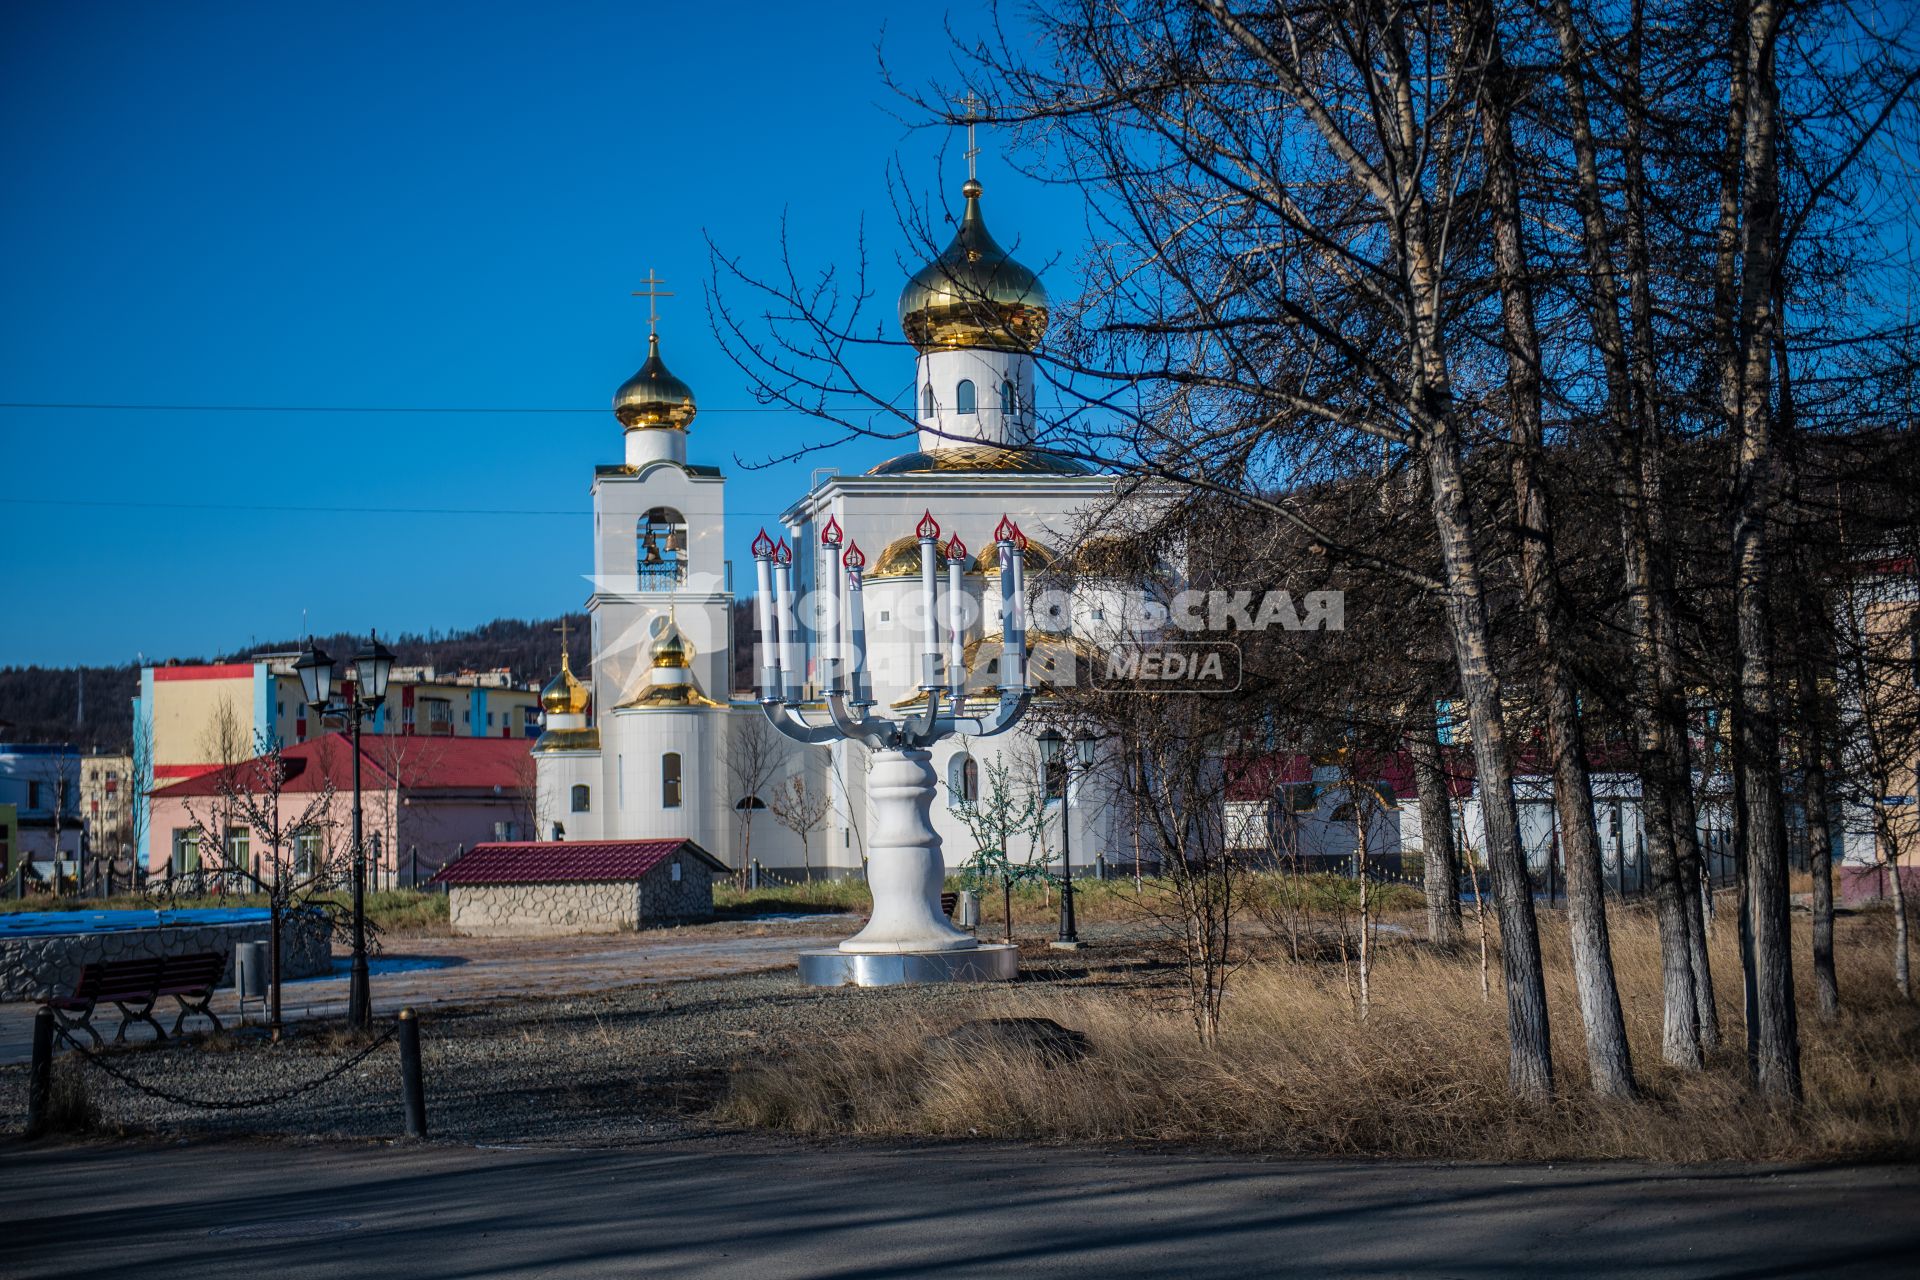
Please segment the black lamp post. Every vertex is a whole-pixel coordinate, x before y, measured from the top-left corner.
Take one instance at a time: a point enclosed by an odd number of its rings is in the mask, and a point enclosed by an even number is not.
[[[1065,741],[1057,731],[1049,729],[1037,738],[1043,765],[1042,793],[1043,803],[1048,781],[1047,776],[1055,765],[1060,766],[1062,781],[1061,809],[1062,877],[1061,910],[1058,937],[1052,945],[1059,948],[1072,948],[1081,945],[1077,933],[1071,863],[1071,818],[1070,801],[1074,768],[1077,763],[1083,773],[1093,764],[1094,746],[1091,738],[1084,736],[1076,738],[1071,755],[1065,752]]]
[[[351,661],[354,682],[351,693],[334,694],[335,663],[310,639],[294,667],[300,676],[306,700],[318,717],[332,711],[346,714],[350,727],[352,766],[353,936],[348,1015],[349,1026],[364,1030],[371,1022],[369,975],[366,956],[364,899],[366,871],[363,831],[361,750],[360,743],[363,718],[377,711],[384,700],[394,655],[372,635]]]

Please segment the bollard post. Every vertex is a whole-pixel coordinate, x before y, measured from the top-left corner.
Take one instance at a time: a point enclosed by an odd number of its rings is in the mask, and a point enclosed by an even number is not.
[[[408,1138],[424,1139],[427,1135],[418,1020],[412,1008],[402,1008],[398,1015],[398,1036],[400,1051],[405,1132]]]
[[[51,1063],[55,1023],[52,1008],[43,1004],[36,1013],[33,1031],[29,1079],[26,1136],[31,1139],[40,1136],[48,1125],[51,1101]]]

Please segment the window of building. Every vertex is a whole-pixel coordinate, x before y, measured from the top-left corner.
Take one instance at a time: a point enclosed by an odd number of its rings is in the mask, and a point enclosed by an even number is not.
[[[231,827],[227,829],[225,854],[229,868],[251,870],[250,838],[250,829],[243,827]]]
[[[977,413],[975,384],[970,380],[962,379],[956,387],[956,412],[963,415]]]
[[[494,728],[496,721],[496,713],[490,710],[487,714],[487,725],[489,729]]]
[[[173,831],[171,863],[175,874],[189,873],[199,868],[199,831],[194,828],[178,828]]]
[[[515,823],[511,821],[499,821],[494,824],[494,840],[504,842],[516,840],[516,830]]]
[[[977,761],[967,753],[961,752],[952,757],[949,764],[948,774],[949,808],[977,802],[978,798],[979,778]]]
[[[294,874],[301,879],[310,878],[317,874],[323,859],[322,833],[316,830],[306,829],[296,833],[294,844]]]
[[[766,809],[767,805],[758,796],[750,795],[743,798],[736,803],[736,810],[743,811],[753,810],[757,811]]]
[[[1014,385],[1011,380],[1003,380],[1001,384],[1001,409],[1003,414],[1010,416],[1015,413],[1015,398]]]
[[[677,861],[671,864],[670,871],[670,879],[674,882],[679,882],[682,878],[682,865]]]
[[[571,789],[571,811],[577,813],[590,812],[590,787],[585,784],[574,784]]]
[[[669,752],[662,756],[662,804],[664,808],[679,808],[682,802],[681,754]]]
[[[930,383],[923,387],[922,396],[922,417],[930,419],[935,416],[935,406],[934,393]]]

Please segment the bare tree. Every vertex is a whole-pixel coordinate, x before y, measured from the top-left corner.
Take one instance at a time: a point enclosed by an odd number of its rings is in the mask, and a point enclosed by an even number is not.
[[[323,829],[331,824],[335,792],[330,780],[322,780],[317,790],[292,793],[303,797],[290,807],[287,786],[291,775],[278,740],[262,734],[257,755],[217,771],[212,802],[186,801],[186,810],[202,848],[214,847],[228,868],[251,875],[267,895],[270,915],[270,986],[269,1025],[276,1040],[281,1035],[282,928],[287,911],[308,908],[329,888],[341,867],[325,865]],[[248,865],[233,865],[238,834],[245,833]]]
[[[1043,869],[1036,859],[1045,825],[1045,798],[1037,781],[1037,764],[1013,747],[997,753],[981,771],[975,797],[954,802],[953,811],[967,827],[975,848],[966,865],[970,873],[983,879],[999,878],[1002,891],[1005,941],[1013,940],[1013,890],[1016,883],[1038,876]],[[1024,836],[1026,851],[1016,855],[1016,843]]]
[[[778,822],[802,840],[804,878],[811,883],[810,835],[822,827],[831,809],[831,795],[824,789],[810,784],[803,772],[795,772],[774,787],[767,800],[768,807]]]
[[[753,819],[757,809],[768,803],[761,793],[777,772],[783,757],[781,741],[758,709],[746,715],[734,717],[731,723],[725,759],[725,765],[735,799],[733,806],[739,817],[741,837],[740,871],[751,868],[751,836]]]

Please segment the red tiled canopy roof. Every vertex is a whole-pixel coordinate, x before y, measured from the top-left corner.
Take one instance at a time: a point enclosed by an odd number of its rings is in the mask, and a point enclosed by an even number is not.
[[[431,883],[446,885],[493,885],[502,884],[637,881],[670,857],[684,853],[706,863],[712,870],[725,872],[726,867],[692,840],[683,839],[496,842],[479,844],[435,875]]]

